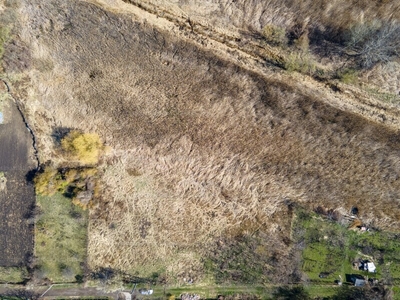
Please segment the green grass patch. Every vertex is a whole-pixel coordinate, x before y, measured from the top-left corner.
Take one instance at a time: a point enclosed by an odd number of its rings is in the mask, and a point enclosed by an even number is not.
[[[364,90],[370,94],[373,97],[381,101],[393,104],[397,104],[400,103],[400,98],[398,95],[390,93],[385,92],[381,92],[378,88],[365,87]]]
[[[394,295],[393,300],[400,300],[400,286],[394,286],[392,289]]]
[[[333,286],[315,285],[308,285],[310,286],[306,286],[305,289],[308,293],[310,297],[310,298],[314,299],[319,297],[320,299],[321,297],[325,298],[334,296],[338,291],[339,286]]]
[[[39,277],[49,279],[53,282],[75,282],[75,276],[83,274],[83,267],[86,256],[87,232],[87,212],[81,208],[72,204],[71,199],[65,197],[58,193],[52,196],[37,196],[37,203],[40,208],[42,213],[39,217],[36,226],[35,253],[38,258],[38,269],[37,273]]]
[[[357,70],[353,69],[346,69],[338,71],[337,75],[338,79],[344,83],[349,84],[356,84],[358,81],[359,72]]]
[[[303,245],[302,258],[302,269],[307,275],[311,283],[315,285],[329,285],[334,284],[335,280],[339,280],[339,274],[346,282],[346,274],[358,274],[383,281],[389,284],[396,285],[400,285],[400,259],[397,257],[400,252],[400,235],[393,233],[374,230],[364,232],[351,230],[333,221],[329,221],[318,215],[313,213],[309,214],[302,211],[298,211],[297,216],[293,224],[293,238],[299,245]],[[373,261],[377,268],[377,273],[369,273],[363,270],[354,269],[352,263],[360,259],[367,259]]]
[[[8,27],[0,26],[0,59],[1,59],[4,53],[4,45],[8,40],[10,37],[10,29]]]
[[[26,268],[24,267],[0,267],[0,282],[3,283],[22,283],[28,276],[28,272]]]

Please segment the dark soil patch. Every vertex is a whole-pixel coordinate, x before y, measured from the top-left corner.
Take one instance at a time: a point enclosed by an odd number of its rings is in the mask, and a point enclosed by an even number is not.
[[[29,157],[29,149],[31,141],[31,137],[25,126],[19,113],[11,101],[5,111],[6,124],[0,125],[0,172],[3,172],[7,180],[6,189],[0,193],[0,266],[8,267],[24,265],[27,259],[31,254],[33,250],[33,229],[29,221],[26,217],[29,213],[35,201],[34,189],[32,185],[27,184],[26,175],[28,171],[32,169],[32,162]]]

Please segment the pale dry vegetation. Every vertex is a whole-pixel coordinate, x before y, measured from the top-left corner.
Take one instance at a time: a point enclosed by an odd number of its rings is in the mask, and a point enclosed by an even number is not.
[[[398,229],[400,180],[399,135],[395,130],[370,122],[355,114],[344,112],[321,101],[312,90],[284,80],[277,73],[268,75],[248,71],[186,41],[174,37],[172,32],[163,31],[134,15],[107,11],[84,1],[34,1],[22,2],[22,20],[28,24],[21,29],[21,39],[30,45],[35,66],[29,72],[31,82],[27,92],[26,106],[30,108],[30,120],[36,130],[42,162],[52,158],[54,149],[51,134],[56,127],[74,128],[87,132],[97,132],[114,150],[101,163],[104,191],[90,212],[88,256],[90,268],[109,267],[145,276],[155,272],[165,272],[172,277],[182,277],[204,272],[204,260],[224,249],[240,236],[261,235],[266,241],[259,250],[272,260],[265,262],[265,272],[275,281],[288,280],[286,275],[292,272],[290,252],[290,202],[297,202],[310,208],[319,206],[348,210],[356,204],[364,221],[386,228]],[[44,65],[52,67],[40,69]]]
[[[315,1],[309,0],[302,1],[286,0],[282,1],[276,0],[267,1],[251,0],[240,0],[236,1],[222,0],[215,2],[204,1],[200,3],[192,0],[178,2],[167,0],[126,0],[138,4],[144,7],[158,7],[161,12],[164,9],[188,17],[195,21],[200,20],[207,23],[210,26],[220,27],[229,26],[247,30],[252,29],[258,31],[262,30],[267,24],[273,24],[280,27],[290,29],[310,25],[321,31],[330,31],[337,32],[344,29],[349,29],[354,23],[363,22],[370,22],[375,19],[386,20],[400,20],[400,5],[396,0],[378,1],[371,2],[367,0],[359,1],[355,0],[349,1],[338,0],[334,1],[319,0]]]
[[[320,78],[334,78],[346,68],[369,69],[369,75],[381,77],[380,67],[384,67],[387,62],[398,59],[400,51],[400,37],[398,33],[400,21],[400,4],[396,1],[327,1],[323,0],[313,1],[276,1],[243,0],[235,1],[221,0],[217,2],[176,1],[162,0],[123,0],[153,13],[175,21],[180,26],[187,27],[198,35],[221,41],[233,48],[238,48],[260,54],[262,48],[267,51],[260,57],[270,63],[278,65],[292,71],[297,71]],[[399,88],[396,79],[400,74],[400,67],[394,70],[394,77],[386,78],[383,86],[378,85],[387,92],[393,90],[398,94]],[[378,69],[373,68],[377,63]],[[256,49],[251,47],[256,45]]]

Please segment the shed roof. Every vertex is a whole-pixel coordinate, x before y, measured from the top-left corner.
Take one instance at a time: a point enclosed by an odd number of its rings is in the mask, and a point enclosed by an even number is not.
[[[367,264],[367,268],[368,272],[375,272],[376,270],[376,268],[373,262],[368,262]]]
[[[353,285],[357,286],[361,286],[360,287],[365,285],[366,283],[367,282],[363,279],[356,279],[355,282],[355,284]]]

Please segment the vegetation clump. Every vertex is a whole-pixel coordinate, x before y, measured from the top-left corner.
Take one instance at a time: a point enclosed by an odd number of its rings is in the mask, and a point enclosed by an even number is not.
[[[60,169],[56,169],[48,165],[44,170],[35,177],[34,180],[37,195],[51,196],[57,193],[60,193],[69,198],[71,198],[73,203],[80,206],[85,209],[89,205],[92,198],[98,195],[97,174],[97,169],[93,168],[80,168]]]
[[[3,56],[4,52],[4,44],[9,40],[10,34],[10,29],[7,27],[0,27],[0,60]]]
[[[263,28],[262,35],[268,43],[270,43],[277,46],[283,46],[287,44],[286,30],[284,28],[270,24],[268,24]]]
[[[66,137],[62,139],[61,144],[63,150],[73,159],[78,160],[81,164],[88,165],[93,165],[97,164],[101,153],[104,148],[103,144],[98,134],[94,133],[83,133],[79,131],[74,130],[69,133]]]
[[[97,169],[93,166],[98,163],[99,158],[104,147],[99,136],[94,133],[84,133],[75,130],[71,132],[61,140],[62,153],[65,157],[77,160],[80,165],[85,165],[78,167],[66,167],[58,168],[49,165],[44,167],[42,171],[37,174],[34,179],[36,194],[46,196],[51,196],[59,192],[66,197],[71,198],[73,203],[80,206],[85,209],[90,205],[92,199],[98,195],[98,184]]]
[[[376,21],[368,24],[356,24],[348,31],[347,36],[346,45],[350,55],[354,56],[361,67],[367,69],[372,67],[376,64],[381,62],[385,63],[400,55],[400,24],[396,22],[380,22]]]

